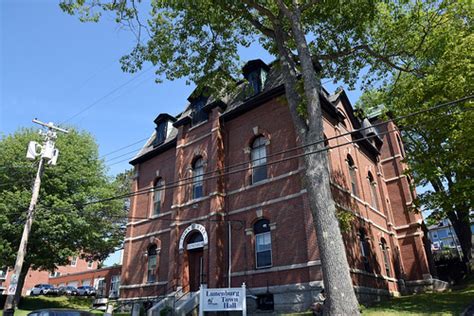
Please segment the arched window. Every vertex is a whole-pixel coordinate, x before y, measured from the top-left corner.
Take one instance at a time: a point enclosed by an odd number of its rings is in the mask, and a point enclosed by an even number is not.
[[[323,135],[324,141],[324,146],[327,151],[328,167],[329,172],[330,170],[330,176],[331,174],[332,169],[331,164],[331,154],[329,146],[329,142],[327,137],[324,133]]]
[[[390,276],[390,261],[389,257],[388,248],[387,244],[384,238],[382,238],[380,244],[381,249],[383,257],[386,275],[389,276]]]
[[[399,147],[400,153],[402,157],[405,157],[405,153],[404,149],[403,144],[402,142],[399,134],[396,134],[397,142]]]
[[[371,272],[370,262],[369,261],[370,251],[370,247],[369,243],[367,239],[366,231],[364,229],[360,229],[359,232],[359,244],[362,257],[362,260],[364,265],[364,269],[369,272]]]
[[[261,136],[255,139],[252,144],[251,149],[252,176],[252,183],[256,183],[263,180],[267,179],[266,146],[266,141],[265,137]]]
[[[147,254],[148,261],[147,266],[147,282],[150,283],[156,282],[157,278],[156,279],[157,259],[157,247],[156,245],[152,245],[148,247]]]
[[[272,266],[272,244],[271,239],[270,224],[267,219],[261,219],[254,224],[255,244],[256,256],[256,268],[263,268]]]
[[[368,179],[370,187],[371,199],[372,206],[377,209],[379,209],[378,197],[377,192],[377,184],[371,172],[369,172],[368,175]]]
[[[204,246],[204,240],[202,234],[199,232],[195,232],[188,238],[187,245],[187,249],[190,250],[194,249],[201,248]]]
[[[356,196],[358,196],[357,177],[356,171],[356,167],[352,158],[350,155],[347,155],[347,161],[349,172],[351,187],[352,193]]]
[[[156,180],[155,181],[153,191],[153,215],[155,215],[160,214],[161,210],[162,202],[164,194],[164,181],[160,178]]]
[[[199,198],[203,196],[203,161],[201,157],[194,162],[193,167],[193,199],[195,199]]]

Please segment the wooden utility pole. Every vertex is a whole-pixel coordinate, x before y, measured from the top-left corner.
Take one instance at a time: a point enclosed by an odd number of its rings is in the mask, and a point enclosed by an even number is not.
[[[20,275],[27,252],[27,247],[29,235],[33,221],[36,205],[38,200],[41,182],[41,178],[44,171],[44,163],[55,165],[58,155],[58,150],[54,148],[54,142],[56,138],[56,131],[68,133],[68,131],[55,126],[51,123],[44,123],[34,118],[33,122],[47,128],[47,131],[41,133],[45,138],[44,142],[42,146],[34,142],[30,142],[27,155],[27,158],[33,159],[37,156],[41,156],[34,184],[32,191],[32,195],[22,236],[13,272],[10,279],[10,283],[7,292],[7,297],[4,308],[3,313],[4,316],[14,316],[14,307],[15,293],[22,290],[17,288],[19,276]],[[41,149],[39,153],[36,152],[37,149]]]

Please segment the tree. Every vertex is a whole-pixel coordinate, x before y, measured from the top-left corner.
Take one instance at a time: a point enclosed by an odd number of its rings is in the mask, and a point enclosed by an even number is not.
[[[322,75],[342,79],[353,87],[362,68],[367,67],[366,81],[383,77],[393,69],[416,73],[418,64],[411,62],[415,51],[424,48],[424,35],[431,31],[432,21],[438,14],[438,7],[443,4],[437,1],[380,3],[373,1],[307,1],[271,0],[215,1],[211,0],[195,1],[152,1],[149,17],[139,13],[143,5],[140,1],[128,0],[103,2],[79,0],[62,0],[60,6],[66,13],[79,15],[82,21],[98,21],[102,12],[114,12],[118,23],[128,26],[137,36],[137,44],[130,54],[122,58],[122,69],[132,72],[139,70],[145,62],[151,62],[156,68],[156,72],[168,79],[186,77],[195,82],[198,87],[215,88],[213,93],[217,94],[232,86],[228,75],[236,75],[239,70],[238,47],[247,47],[257,39],[266,50],[278,58],[284,80],[288,105],[297,134],[306,154],[317,148],[323,148],[323,136],[322,113],[319,97]],[[304,178],[308,192],[322,262],[323,276],[327,297],[325,308],[329,314],[358,314],[358,306],[352,285],[345,250],[336,216],[336,208],[330,192],[329,173],[327,169],[327,153],[321,153],[304,155],[305,172]],[[309,146],[314,142],[320,142],[315,146]]]
[[[66,135],[58,135],[56,146],[60,152],[57,166],[46,165],[42,180],[40,195],[27,248],[27,254],[19,279],[17,298],[19,298],[26,274],[29,269],[54,271],[57,266],[68,264],[71,257],[79,255],[91,260],[103,260],[120,244],[123,238],[126,215],[124,208],[119,201],[84,205],[95,200],[112,196],[117,193],[117,186],[111,183],[106,175],[103,161],[99,160],[97,145],[89,134],[72,130]],[[31,129],[23,129],[0,139],[0,261],[3,266],[10,267],[14,265],[17,250],[19,245],[31,193],[31,184],[34,179],[37,161],[33,163],[26,159],[26,149],[30,140],[41,141],[40,136]]]
[[[403,132],[406,155],[405,160],[409,167],[408,172],[413,175],[414,186],[429,186],[433,188],[419,195],[417,203],[427,210],[432,211],[431,218],[437,222],[446,217],[450,219],[460,242],[465,261],[468,262],[471,256],[471,242],[470,213],[472,209],[474,186],[474,151],[471,145],[474,140],[472,101],[467,100],[453,107],[443,108],[438,111],[410,117],[399,122],[404,127]],[[471,96],[474,92],[474,55],[472,51],[474,40],[472,20],[473,12],[468,3],[458,2],[444,8],[438,22],[442,27],[425,36],[429,46],[418,54],[417,58],[422,74],[416,76],[409,73],[396,73],[391,80],[379,88],[365,92],[358,105],[368,110],[382,105],[395,116],[402,116],[412,111],[423,110],[438,104]]]

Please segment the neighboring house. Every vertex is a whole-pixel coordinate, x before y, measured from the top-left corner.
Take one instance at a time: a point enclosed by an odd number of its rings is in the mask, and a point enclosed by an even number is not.
[[[456,249],[458,254],[462,254],[461,247],[453,226],[452,225],[449,219],[444,219],[436,225],[432,225],[428,227],[428,236],[431,242],[431,249],[433,253],[440,252],[445,249]],[[474,232],[474,223],[471,226],[471,231]]]
[[[97,293],[96,297],[113,298],[118,298],[119,294],[120,278],[122,266],[118,265],[109,267],[74,273],[64,274],[60,276],[49,278],[49,283],[57,287],[62,286],[72,286],[76,287],[83,286],[92,286],[96,289]]]
[[[287,104],[281,75],[276,64],[267,65],[259,59],[247,63],[243,70],[247,83],[239,83],[240,92],[236,96],[220,99],[193,94],[188,98],[190,105],[176,117],[161,113],[155,120],[155,131],[131,163],[136,171],[132,189],[141,193],[132,198],[125,243],[119,299],[125,302],[155,300],[174,291],[195,292],[202,283],[211,288],[246,285],[255,309],[282,311],[307,310],[323,286],[321,263],[307,193],[302,177],[304,169],[301,159],[291,158],[302,150],[283,151],[299,146]],[[424,248],[421,215],[410,211],[414,195],[405,172],[403,145],[396,126],[390,123],[360,132],[354,130],[377,122],[377,117],[358,119],[344,91],[331,95],[323,90],[320,97],[324,115],[324,129],[329,155],[333,194],[339,208],[354,214],[353,225],[344,236],[351,273],[357,295],[363,301],[397,294],[430,278],[427,257]],[[342,145],[361,138],[359,143]],[[396,132],[383,135],[387,130]]]
[[[50,278],[60,276],[66,274],[75,273],[94,270],[98,268],[98,262],[92,261],[88,261],[79,257],[72,257],[69,265],[60,266],[53,272],[33,270],[31,268],[28,272],[22,291],[22,295],[26,295],[29,294],[29,290],[37,284],[43,283],[50,284],[49,282]],[[5,292],[10,282],[9,277],[11,270],[8,270],[8,272],[3,272],[8,275],[3,280],[0,273],[0,291]]]

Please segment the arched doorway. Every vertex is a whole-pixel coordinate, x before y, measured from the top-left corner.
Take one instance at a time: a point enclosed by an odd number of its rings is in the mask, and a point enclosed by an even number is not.
[[[203,235],[198,231],[195,231],[187,238],[186,243],[186,252],[189,281],[189,287],[191,292],[199,291],[200,284],[204,283],[204,261],[203,257],[204,241]]]

